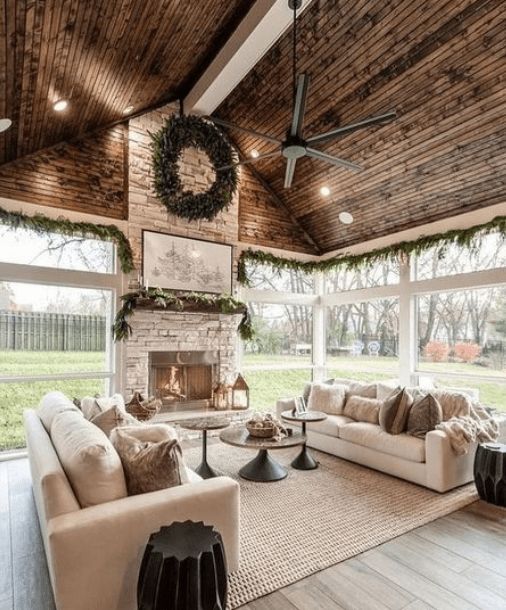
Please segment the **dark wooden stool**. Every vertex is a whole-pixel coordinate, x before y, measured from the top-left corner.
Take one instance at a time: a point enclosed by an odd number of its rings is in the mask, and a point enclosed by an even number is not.
[[[506,445],[498,443],[487,443],[478,445],[475,456],[474,465],[474,478],[479,497],[490,503],[500,506],[506,506]]]
[[[221,535],[210,526],[206,526],[203,522],[186,521],[174,523],[151,535],[145,550],[140,569],[137,592],[138,610],[225,610],[227,597],[227,574],[226,559]]]

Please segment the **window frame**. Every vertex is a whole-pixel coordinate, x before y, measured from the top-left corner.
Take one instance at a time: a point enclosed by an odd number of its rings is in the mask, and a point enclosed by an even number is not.
[[[0,262],[0,281],[73,288],[107,290],[111,291],[111,302],[110,313],[111,319],[107,320],[107,328],[112,327],[112,319],[117,309],[118,299],[122,286],[122,279],[119,270],[116,245],[114,245],[113,273],[99,273],[91,271],[80,271],[22,264]],[[121,369],[121,350],[120,345],[113,342],[111,333],[108,345],[107,371],[74,372],[28,376],[24,375],[7,376],[0,374],[0,384],[7,383],[24,383],[59,380],[94,379],[103,379],[108,381],[109,390],[112,394],[119,385],[118,373]]]

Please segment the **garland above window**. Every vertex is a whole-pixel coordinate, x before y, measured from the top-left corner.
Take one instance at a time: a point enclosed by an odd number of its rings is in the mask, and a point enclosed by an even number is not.
[[[85,222],[74,222],[62,217],[55,219],[39,214],[29,216],[22,213],[9,211],[0,207],[0,223],[8,225],[14,228],[23,228],[33,231],[38,234],[57,233],[70,236],[77,236],[85,238],[95,238],[115,242],[117,249],[117,253],[121,268],[124,273],[130,273],[134,268],[133,255],[129,241],[122,231],[114,225],[104,225]]]
[[[394,261],[400,256],[418,255],[432,248],[438,248],[438,257],[443,258],[448,248],[453,245],[467,247],[473,250],[479,247],[481,238],[491,233],[497,233],[506,239],[506,216],[499,216],[488,222],[465,229],[457,229],[422,237],[412,241],[405,241],[359,254],[342,254],[327,259],[315,261],[301,261],[296,259],[280,257],[264,251],[250,249],[243,252],[240,256],[238,264],[238,282],[244,285],[249,285],[249,281],[247,266],[249,262],[268,266],[275,271],[292,270],[310,273],[317,271],[324,272],[340,269],[351,271],[358,270],[375,263]]]
[[[127,293],[121,297],[123,304],[116,315],[113,327],[113,336],[115,341],[127,340],[132,335],[132,328],[128,320],[138,308],[155,310],[161,310],[181,312],[212,312],[224,314],[243,314],[238,329],[241,339],[246,340],[252,339],[254,335],[250,313],[246,304],[228,295],[206,295],[199,293],[190,293],[180,294],[157,288]]]
[[[205,219],[212,220],[221,211],[229,206],[238,185],[238,169],[233,165],[236,161],[232,148],[225,135],[213,124],[199,117],[190,115],[172,115],[158,132],[151,135],[152,139],[155,192],[170,213],[189,220]],[[206,192],[198,193],[184,190],[179,174],[178,162],[183,149],[194,146],[207,154],[216,173],[214,182]]]

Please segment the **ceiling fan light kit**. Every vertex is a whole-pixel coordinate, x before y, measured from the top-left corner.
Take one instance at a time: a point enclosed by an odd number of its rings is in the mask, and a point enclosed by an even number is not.
[[[313,146],[347,135],[357,130],[375,125],[384,124],[396,119],[396,112],[392,111],[376,116],[367,118],[345,126],[339,127],[325,133],[305,138],[303,130],[304,118],[310,78],[307,74],[297,74],[297,11],[302,5],[302,0],[288,0],[288,6],[293,12],[293,67],[293,100],[292,121],[284,140],[227,122],[217,117],[206,117],[220,126],[240,131],[261,140],[277,145],[277,150],[259,155],[255,157],[237,162],[233,166],[246,164],[277,156],[283,156],[286,160],[284,188],[290,188],[293,182],[297,160],[304,157],[308,157],[356,172],[362,171],[362,167],[352,162],[326,153]],[[217,168],[217,171],[231,169],[229,165]]]

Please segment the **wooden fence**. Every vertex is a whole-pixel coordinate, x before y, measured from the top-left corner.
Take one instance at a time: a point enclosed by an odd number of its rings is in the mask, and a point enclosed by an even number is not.
[[[77,315],[41,312],[22,312],[0,311],[0,350],[62,351],[104,351],[106,347],[106,317],[97,315]]]

